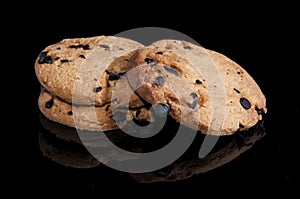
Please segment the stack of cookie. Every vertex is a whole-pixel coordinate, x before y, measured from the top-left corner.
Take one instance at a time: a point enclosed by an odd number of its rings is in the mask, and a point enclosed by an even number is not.
[[[122,126],[126,126],[130,121],[151,123],[161,116],[171,116],[175,121],[205,134],[218,135],[230,135],[237,131],[248,129],[256,124],[266,112],[266,100],[260,88],[249,74],[238,64],[221,54],[184,41],[172,40],[160,40],[148,46],[144,46],[137,42],[126,38],[111,36],[96,36],[98,37],[66,39],[45,48],[38,57],[35,64],[36,73],[42,88],[38,103],[41,112],[49,119],[62,124],[80,129],[105,131],[118,129]]]
[[[115,120],[120,120],[117,116],[113,117],[111,107],[112,91],[116,83],[126,72],[126,68],[128,60],[136,49],[143,47],[143,45],[137,42],[125,38],[109,36],[97,36],[99,37],[84,38],[66,39],[45,48],[38,57],[35,64],[36,75],[42,86],[41,93],[38,102],[39,107],[42,113],[49,119],[63,124],[80,129],[107,131],[105,130],[113,130],[119,128]],[[127,111],[125,117],[133,119],[138,118],[145,121],[144,104],[136,94],[131,97],[133,110]]]

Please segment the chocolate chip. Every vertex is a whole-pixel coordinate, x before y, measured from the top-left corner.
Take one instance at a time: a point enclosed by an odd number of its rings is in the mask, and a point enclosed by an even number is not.
[[[82,48],[84,50],[89,50],[90,48],[90,46],[88,44],[84,45],[81,44],[77,45],[71,45],[68,47],[76,49]]]
[[[105,111],[108,111],[110,107],[110,105],[108,105],[105,107]]]
[[[70,62],[70,60],[64,59],[59,61],[62,63]]]
[[[72,114],[73,116],[73,112],[71,111],[70,110],[67,114],[71,116]]]
[[[196,84],[202,84],[202,82],[198,79],[194,82],[196,82]]]
[[[153,60],[149,58],[145,58],[144,61],[152,67],[157,64],[156,61]]]
[[[50,99],[50,100],[45,103],[45,107],[48,109],[49,109],[53,106],[54,102],[53,98]]]
[[[148,125],[151,123],[149,121],[145,120],[144,119],[140,120],[133,118],[132,121],[139,126],[143,127]]]
[[[166,117],[170,111],[170,107],[168,105],[162,104],[158,104],[152,107],[153,108],[153,112],[154,116],[162,118]]]
[[[83,55],[79,55],[80,58],[86,59],[87,58]]]
[[[185,46],[182,48],[186,49],[190,49],[188,50],[192,49],[190,46]]]
[[[263,108],[255,108],[256,112],[257,110],[258,115],[265,115],[265,112]]]
[[[171,172],[172,168],[169,164],[169,166],[167,166],[158,170],[154,171],[154,174],[158,177],[167,177]]]
[[[104,48],[106,51],[110,49],[110,47],[108,47],[110,46],[103,44],[98,45],[102,48]]]
[[[109,75],[109,79],[108,80],[112,81],[121,79],[121,78],[125,76],[126,72],[122,72],[117,74],[117,75],[111,72],[106,70],[105,72]]]
[[[240,91],[235,88],[232,89],[237,93],[240,94]]]
[[[241,99],[240,97],[240,103],[243,108],[247,110],[251,108],[251,104],[247,98],[242,97]]]
[[[111,72],[106,70],[105,72],[109,75],[109,79],[108,80],[112,81],[120,79],[119,78],[119,76]]]
[[[100,92],[102,89],[102,87],[98,86],[100,87],[97,87],[93,88],[93,91],[96,92]]]
[[[137,110],[135,115],[136,117],[137,119],[139,115],[140,115],[141,111],[142,110]]]
[[[119,48],[119,50],[124,50],[124,48]]]
[[[125,76],[126,72],[122,72],[124,73],[118,73],[119,79],[120,79]]]
[[[160,86],[164,84],[164,80],[162,76],[158,76],[156,79],[155,84]]]
[[[119,124],[126,120],[126,116],[123,112],[119,111],[116,111],[111,118],[118,124]]]
[[[158,54],[162,55],[164,53],[160,51],[155,53]]]
[[[52,57],[46,54],[49,52],[46,51],[44,52],[42,52],[39,57],[39,64],[52,64]]]
[[[164,66],[165,70],[170,73],[176,76],[178,76],[179,75],[177,71],[166,66]]]
[[[53,60],[59,60],[61,58],[57,57]]]
[[[198,101],[198,97],[196,93],[191,93],[190,96],[192,96],[192,103],[190,103],[188,104],[190,108],[194,109],[197,105]]]
[[[240,123],[239,126],[239,128],[245,128],[245,126]]]

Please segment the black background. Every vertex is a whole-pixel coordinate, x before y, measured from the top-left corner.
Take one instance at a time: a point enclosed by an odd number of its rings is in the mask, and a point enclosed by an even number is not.
[[[167,194],[180,193],[213,196],[222,193],[223,196],[242,196],[239,191],[248,196],[257,196],[262,193],[269,194],[283,194],[287,196],[296,192],[295,186],[299,180],[297,172],[297,135],[298,131],[296,127],[300,121],[296,77],[295,53],[289,47],[297,44],[295,38],[296,34],[293,12],[283,18],[279,13],[280,9],[273,10],[266,7],[256,7],[248,10],[234,9],[220,12],[213,9],[208,15],[196,10],[192,12],[169,10],[160,14],[156,13],[151,7],[144,10],[137,19],[135,15],[129,16],[130,11],[124,11],[118,14],[116,19],[112,19],[108,13],[101,13],[101,9],[88,16],[80,11],[86,8],[78,8],[76,12],[57,8],[56,14],[41,10],[23,22],[29,24],[28,28],[20,29],[17,41],[22,47],[26,62],[22,61],[22,71],[22,76],[29,85],[26,89],[26,95],[22,99],[29,100],[29,115],[25,112],[24,101],[17,100],[17,111],[23,113],[17,118],[22,122],[15,125],[18,130],[14,130],[8,144],[11,150],[4,155],[9,159],[3,163],[7,168],[8,177],[7,183],[15,189],[31,195],[39,195],[40,191],[45,195],[52,194],[59,196],[63,193],[70,195],[76,195],[82,193],[101,197],[105,194],[110,194],[110,198],[118,195],[143,197],[139,191],[146,195],[157,195],[162,192]],[[243,66],[256,81],[266,96],[268,112],[265,118],[266,137],[259,141],[249,150],[228,164],[204,174],[198,175],[186,180],[168,183],[140,184],[130,178],[128,174],[105,168],[101,170],[79,170],[62,166],[43,156],[38,145],[38,132],[40,128],[37,103],[40,88],[34,72],[34,62],[39,53],[47,46],[66,38],[94,36],[99,35],[113,35],[129,29],[148,26],[169,28],[188,35],[205,47],[222,53]],[[211,17],[216,13],[221,14],[216,17]],[[24,85],[23,80],[18,89]],[[28,118],[33,119],[28,124]]]

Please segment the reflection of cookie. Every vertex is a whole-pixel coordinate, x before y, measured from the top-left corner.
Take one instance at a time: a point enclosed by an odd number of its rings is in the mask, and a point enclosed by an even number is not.
[[[244,134],[240,132],[233,135],[227,136],[222,136],[212,151],[208,155],[203,158],[199,158],[194,154],[198,154],[198,147],[195,147],[196,151],[190,151],[185,158],[185,155],[180,159],[168,166],[156,171],[146,173],[134,174],[134,173],[129,175],[137,181],[143,183],[150,183],[162,181],[174,181],[183,180],[191,177],[198,174],[205,173],[212,170],[220,167],[230,162],[248,150],[259,140],[264,137],[265,133],[263,128],[260,123],[245,132]]]
[[[41,115],[40,120],[43,128],[40,129],[39,142],[40,149],[44,155],[55,162],[65,166],[77,168],[90,168],[99,166],[109,161],[125,161],[137,158],[136,156],[129,154],[121,154],[117,148],[108,143],[111,142],[118,145],[122,142],[128,146],[126,135],[123,135],[121,130],[117,130],[105,132],[91,131],[83,130],[85,131],[77,131],[77,129],[54,122]],[[109,139],[110,140],[105,139],[103,135]]]
[[[45,116],[51,120],[71,127],[75,127],[79,129],[92,130],[90,131],[97,130],[104,131],[118,129],[117,121],[119,125],[125,125],[127,121],[132,120],[136,120],[141,121],[145,120],[149,121],[150,119],[148,114],[148,110],[144,108],[133,110],[128,110],[128,109],[123,112],[119,111],[112,115],[111,107],[110,103],[104,106],[99,107],[89,106],[75,106],[63,101],[55,96],[52,95],[47,91],[43,89],[42,90],[38,100],[38,104],[41,111]],[[73,112],[77,114],[74,120],[74,116]],[[75,120],[76,119],[76,126],[75,124]]]
[[[76,168],[91,168],[99,166],[101,163],[95,158],[86,150],[84,146],[78,143],[64,140],[63,139],[59,139],[50,135],[45,132],[40,132],[39,135],[39,145],[40,149],[45,156],[58,163],[64,166],[66,166]]]
[[[226,135],[231,134],[239,130],[244,130],[254,126],[266,111],[266,106],[265,97],[256,83],[248,73],[239,65],[223,55],[203,48],[187,42],[174,40],[163,40],[154,43],[146,48],[139,49],[131,58],[128,64],[130,69],[139,65],[143,65],[129,78],[129,82],[138,85],[145,84],[136,91],[143,98],[148,102],[152,104],[163,104],[170,108],[170,115],[178,121],[190,127],[194,128],[195,124],[197,129],[205,133],[210,133],[216,135]],[[214,128],[215,123],[225,121],[220,125],[222,129],[212,129],[215,131],[208,131],[208,129]],[[168,87],[178,91],[176,94],[172,93]],[[144,84],[150,77],[153,82]],[[220,110],[226,113],[219,114]],[[223,90],[224,95],[220,96]],[[185,79],[180,82],[180,78]],[[185,86],[180,83],[185,82]],[[144,66],[147,62],[148,67]],[[219,84],[217,78],[220,78]],[[221,87],[219,91],[217,87]],[[197,68],[201,69],[198,72]]]
[[[99,37],[81,38],[65,39],[55,44],[49,46],[44,49],[36,60],[35,67],[36,74],[41,84],[51,93],[70,103],[103,105],[111,100],[111,90],[115,81],[119,79],[126,71],[126,64],[128,59],[134,50],[142,46],[142,44],[129,39],[111,36],[97,36]]]

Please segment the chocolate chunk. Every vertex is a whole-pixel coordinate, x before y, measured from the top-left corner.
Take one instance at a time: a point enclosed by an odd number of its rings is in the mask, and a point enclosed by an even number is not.
[[[240,91],[235,88],[232,89],[237,93],[240,94]]]
[[[156,79],[155,84],[160,86],[164,84],[164,80],[162,76],[158,76]]]
[[[96,92],[100,92],[102,89],[102,87],[98,86],[100,87],[97,87],[93,88],[93,91]]]
[[[124,50],[124,48],[119,48],[119,50]]]
[[[42,52],[39,57],[39,62],[38,60],[39,64],[52,64],[52,57],[46,54],[49,52],[44,51],[46,52]]]
[[[83,55],[79,55],[80,58],[86,59],[87,58]]]
[[[119,124],[126,120],[126,116],[123,112],[119,111],[116,111],[111,118],[118,124]]]
[[[265,115],[264,109],[262,108],[255,108],[256,112],[257,110],[258,115]]]
[[[71,116],[72,114],[73,116],[73,112],[71,111],[70,110],[67,114]]]
[[[62,63],[70,62],[70,60],[64,59],[59,61]]]
[[[177,71],[166,66],[164,66],[165,70],[170,73],[176,76],[178,76],[179,75]]]
[[[202,82],[198,79],[194,82],[196,82],[196,84],[202,84]]]
[[[103,44],[98,45],[102,48],[104,48],[106,51],[110,49],[110,47],[108,47],[110,46]]]
[[[145,58],[145,60],[144,61],[152,67],[157,64],[156,61],[153,60],[149,58]]]
[[[77,45],[71,45],[68,47],[76,49],[82,48],[84,50],[89,50],[90,48],[90,46],[88,44],[84,45],[81,44]]]
[[[162,118],[166,117],[170,111],[170,107],[168,105],[162,104],[158,104],[152,107],[153,108],[153,112],[154,116]]]
[[[45,107],[48,109],[49,109],[53,106],[54,102],[53,98],[50,99],[50,100],[45,103]]]
[[[190,108],[194,109],[197,105],[198,101],[198,97],[196,93],[191,93],[190,96],[192,96],[192,103],[190,103],[188,104]]]
[[[247,98],[242,97],[241,99],[240,97],[240,103],[243,108],[247,110],[251,108],[251,104]]]
[[[185,46],[182,48],[186,49],[190,49],[188,50],[192,49],[190,46]]]
[[[164,53],[160,51],[155,53],[158,54],[162,55]]]

